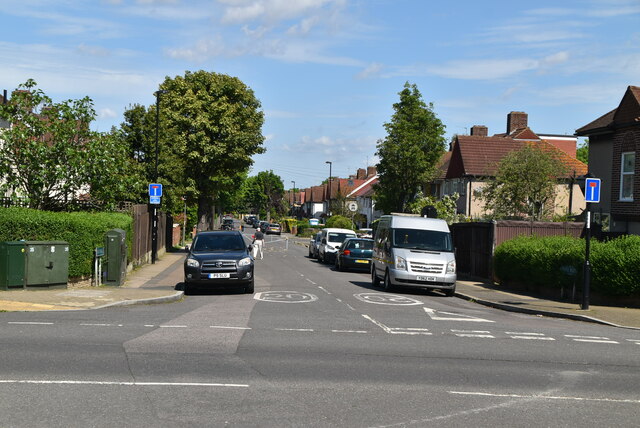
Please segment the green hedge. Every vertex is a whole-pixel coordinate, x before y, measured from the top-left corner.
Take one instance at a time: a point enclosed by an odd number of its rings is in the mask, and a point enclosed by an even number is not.
[[[111,229],[118,228],[126,231],[128,248],[130,257],[132,233],[132,217],[126,214],[112,213],[88,213],[80,212],[70,213],[42,211],[24,208],[0,208],[0,241],[16,241],[20,240],[49,241],[57,240],[68,242],[70,254],[69,267],[69,277],[73,278],[78,277],[91,276],[93,267],[93,252],[95,247],[104,246],[105,233]]]
[[[581,284],[585,254],[585,240],[568,237],[526,237],[522,236],[505,242],[496,248],[494,256],[494,272],[501,282],[514,282],[525,285],[559,288],[572,286],[575,281]],[[591,241],[590,261],[591,267],[591,289],[604,295],[619,296],[640,295],[640,236],[630,235],[605,242]],[[571,268],[576,272],[575,276],[568,274]]]
[[[353,222],[348,218],[344,216],[339,215],[335,215],[328,218],[326,222],[326,227],[332,228],[355,229]]]

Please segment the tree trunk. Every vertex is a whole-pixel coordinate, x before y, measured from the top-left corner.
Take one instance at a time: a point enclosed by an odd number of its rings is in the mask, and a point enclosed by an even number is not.
[[[200,196],[198,200],[198,218],[197,231],[212,230],[214,229],[214,207],[210,198],[204,196]]]

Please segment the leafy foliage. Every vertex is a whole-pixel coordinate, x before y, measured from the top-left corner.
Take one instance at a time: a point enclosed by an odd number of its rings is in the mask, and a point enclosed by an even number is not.
[[[132,218],[126,214],[110,213],[58,213],[22,208],[0,208],[0,241],[12,241],[23,240],[46,241],[58,240],[69,242],[69,274],[70,278],[90,276],[92,272],[94,247],[104,246],[105,234],[108,230],[119,228],[126,231],[128,248],[131,249],[132,229]]]
[[[586,164],[588,164],[589,152],[589,143],[588,138],[585,143],[581,145],[577,148],[576,155],[577,159]]]
[[[505,242],[496,248],[494,256],[494,272],[501,282],[515,282],[526,285],[560,287],[570,288],[574,283],[582,283],[582,267],[584,262],[585,250],[584,240],[568,237],[526,237],[522,236]],[[640,236],[630,235],[605,242],[592,241],[591,254],[591,286],[593,290],[606,295],[640,295],[640,285],[637,280],[640,276]],[[567,266],[573,267],[576,277],[567,274]]]
[[[393,104],[394,112],[390,122],[384,125],[388,135],[383,139],[378,141],[376,154],[381,159],[377,166],[379,182],[375,189],[377,207],[386,213],[393,212],[406,212],[407,206],[415,200],[420,186],[433,178],[436,164],[445,149],[445,126],[435,115],[432,104],[426,105],[416,85],[407,82],[400,94],[400,102]]]
[[[246,205],[250,211],[258,213],[261,218],[265,218],[268,212],[270,217],[272,214],[281,215],[285,212],[285,207],[282,203],[284,195],[284,185],[281,178],[271,171],[261,171],[255,176],[249,177],[244,181],[242,191],[243,197]]]
[[[566,171],[566,167],[556,155],[555,152],[544,150],[536,145],[527,144],[520,150],[511,152],[500,161],[495,177],[490,179],[481,196],[484,200],[488,210],[493,211],[493,215],[498,218],[518,218],[527,217],[535,221],[551,216],[554,210],[555,188],[557,177],[561,175]]]
[[[433,206],[437,212],[437,218],[444,219],[449,224],[460,222],[464,220],[464,216],[457,213],[457,201],[459,198],[459,193],[454,193],[450,195],[445,195],[442,199],[438,200],[433,196],[429,195],[425,196],[421,193],[419,193],[415,200],[406,206],[409,213],[417,214],[421,214],[423,209],[428,206]]]
[[[355,228],[353,222],[348,218],[344,216],[340,215],[334,215],[327,219],[326,223],[326,227],[333,228],[338,228],[349,229],[354,230]]]

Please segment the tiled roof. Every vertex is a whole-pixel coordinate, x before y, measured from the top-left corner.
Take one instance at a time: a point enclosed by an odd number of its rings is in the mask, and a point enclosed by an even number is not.
[[[584,136],[594,132],[598,130],[605,129],[613,124],[613,120],[615,113],[617,109],[615,109],[602,116],[588,124],[576,130],[575,134],[579,136]]]
[[[640,120],[640,87],[634,86],[629,86],[617,108],[609,112],[586,125],[576,130],[575,134],[579,136],[585,136],[608,130],[614,128],[616,124],[626,125]]]
[[[346,197],[358,197],[369,196],[373,194],[373,187],[378,181],[378,175],[374,175],[366,180],[363,180],[363,183],[359,186],[353,189]]]
[[[522,149],[526,143],[540,145],[543,150],[555,153],[567,167],[569,171],[565,176],[571,176],[575,170],[577,176],[586,174],[587,166],[551,144],[543,140],[533,141],[515,140],[508,137],[490,137],[458,136],[455,141],[449,168],[447,172],[446,178],[457,178],[465,175],[480,176],[493,176],[500,161],[510,152]]]
[[[451,161],[452,151],[448,151],[443,154],[438,163],[436,167],[437,171],[435,179],[442,179],[446,178],[447,171],[449,167],[450,161]]]

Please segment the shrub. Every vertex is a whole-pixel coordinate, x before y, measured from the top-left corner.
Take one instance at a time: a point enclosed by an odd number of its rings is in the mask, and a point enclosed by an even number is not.
[[[42,211],[24,208],[2,208],[0,212],[0,241],[15,241],[22,240],[45,241],[64,241],[69,243],[69,277],[91,276],[93,265],[93,252],[96,246],[104,246],[105,233],[110,229],[119,228],[126,231],[128,248],[130,252],[132,239],[132,219],[129,215],[114,213],[86,213],[82,212],[64,213]]]
[[[335,215],[326,220],[326,228],[335,228],[354,229],[353,222],[349,218],[339,215]]]
[[[494,272],[501,282],[516,282],[524,285],[545,286],[556,288],[573,286],[574,281],[580,284],[583,280],[583,268],[585,257],[585,241],[581,239],[557,236],[551,237],[526,237],[522,236],[505,242],[496,248],[494,256]],[[640,236],[626,236],[606,242],[598,242],[592,239],[590,256],[591,272],[591,289],[605,295],[640,295]],[[567,275],[565,267],[574,267],[576,276]]]

